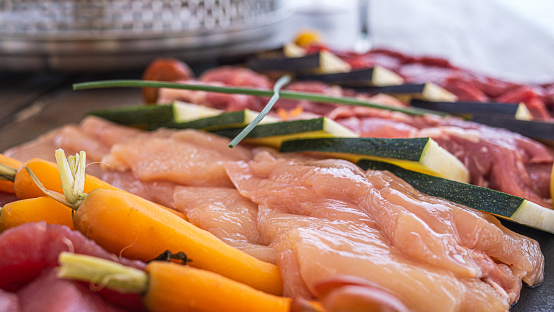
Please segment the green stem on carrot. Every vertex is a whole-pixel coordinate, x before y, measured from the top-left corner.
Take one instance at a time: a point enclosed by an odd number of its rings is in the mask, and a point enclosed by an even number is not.
[[[61,149],[57,149],[55,154],[61,181],[63,194],[50,190],[46,189],[38,178],[29,167],[25,166],[25,169],[33,181],[42,192],[53,199],[75,210],[77,210],[87,194],[84,191],[84,187],[86,160],[86,155],[84,151],[75,156],[71,156],[67,160],[64,151]]]
[[[0,164],[0,180],[14,182],[16,173],[17,173],[17,169],[10,166],[4,164]]]
[[[75,254],[67,252],[61,252],[58,258],[60,266],[57,275],[59,278],[78,280],[95,284],[100,288],[106,288],[118,291],[122,293],[137,293],[142,294],[146,293],[148,285],[148,275],[143,271],[111,261],[91,256]]]

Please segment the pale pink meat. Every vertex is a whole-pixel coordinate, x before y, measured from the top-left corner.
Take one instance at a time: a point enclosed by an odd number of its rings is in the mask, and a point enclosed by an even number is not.
[[[231,186],[231,182],[227,176],[221,162],[226,161],[247,160],[251,158],[251,152],[246,148],[239,146],[229,150],[229,140],[218,136],[194,130],[171,131],[165,130],[161,136],[156,134],[145,136],[139,136],[125,141],[112,146],[111,153],[102,161],[109,165],[114,165],[120,170],[129,169],[142,181],[169,181],[184,185],[203,186]]]
[[[55,161],[54,152],[57,147],[55,143],[55,138],[59,131],[59,129],[55,129],[48,132],[38,137],[33,140],[29,141],[17,146],[12,147],[8,149],[3,152],[5,155],[23,162],[36,157],[41,158],[46,160]]]
[[[175,201],[175,209],[185,213],[189,221],[199,227],[210,232],[223,241],[230,245],[254,256],[263,261],[275,263],[275,249],[261,244],[260,234],[257,229],[257,214],[258,206],[248,199],[240,195],[236,189],[232,188],[200,187],[186,187],[180,186],[175,189],[174,197]]]
[[[306,295],[306,290],[301,291],[303,282],[309,289],[323,278],[330,278],[337,274],[360,276],[379,284],[390,290],[411,308],[417,311],[432,311],[427,302],[433,302],[446,311],[469,311],[473,308],[482,311],[504,311],[518,298],[522,279],[531,285],[542,281],[544,259],[536,242],[508,231],[497,222],[479,212],[420,194],[405,182],[385,172],[362,171],[351,163],[333,160],[309,162],[275,158],[268,153],[259,153],[253,161],[226,164],[229,175],[240,193],[260,205],[258,227],[264,242],[278,250],[277,262],[298,263],[300,274],[288,271],[287,266],[282,266],[285,289]],[[414,283],[422,287],[413,288]]]
[[[78,153],[80,151],[87,151],[87,159],[90,161],[100,161],[110,150],[110,146],[99,139],[85,132],[77,126],[73,125],[66,125],[59,129],[59,131],[56,135],[54,141],[55,146],[63,148],[67,155]],[[51,153],[54,155],[54,148]]]
[[[121,142],[140,134],[144,132],[137,129],[117,124],[95,116],[89,116],[84,118],[79,125],[80,130],[89,135],[94,137],[98,140],[110,147],[116,143]]]
[[[176,183],[168,181],[141,181],[129,170],[123,171],[105,170],[101,170],[97,176],[106,182],[116,187],[139,196],[146,199],[162,205],[166,207],[173,207],[174,203],[173,193],[174,189],[177,185]]]

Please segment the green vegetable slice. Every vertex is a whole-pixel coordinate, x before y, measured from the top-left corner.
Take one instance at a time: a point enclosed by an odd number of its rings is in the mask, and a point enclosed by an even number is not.
[[[320,152],[332,157],[346,159],[355,162],[361,158],[366,158],[393,163],[404,168],[462,182],[469,182],[469,173],[464,164],[430,138],[338,138],[302,138],[283,142],[280,148],[280,152]]]
[[[428,195],[438,197],[475,209],[487,212],[506,219],[535,228],[552,233],[554,233],[554,210],[542,206],[522,198],[494,190],[470,184],[455,181],[408,170],[392,164],[366,159],[360,159],[356,164],[365,170],[385,170],[389,171],[413,186],[417,190]]]
[[[325,137],[356,137],[357,134],[328,118],[321,117],[313,119],[287,121],[263,124],[259,125],[255,128],[245,137],[245,141],[252,144],[265,145],[279,148],[283,141],[296,138]],[[243,129],[238,127],[214,130],[210,132],[230,138],[235,136]]]

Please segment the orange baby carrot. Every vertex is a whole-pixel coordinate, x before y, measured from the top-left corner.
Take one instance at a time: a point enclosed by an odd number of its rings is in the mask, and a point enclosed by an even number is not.
[[[39,178],[46,188],[58,192],[62,192],[62,187],[57,166],[55,163],[38,158],[34,158],[24,163],[24,165],[30,168]],[[38,188],[24,168],[21,168],[17,173],[14,180],[15,193],[20,199],[44,196],[43,192]],[[93,176],[86,175],[85,181],[84,192],[87,193],[97,188],[112,189],[119,189]]]
[[[59,193],[63,192],[57,164],[52,162],[37,158],[33,158],[25,162],[22,166],[14,167],[19,169],[11,173],[13,176],[11,186],[11,192],[15,192],[16,196],[21,199],[26,199],[45,196],[44,194],[32,180],[25,168],[25,166],[31,169],[47,189],[55,191]],[[99,188],[115,190],[119,190],[118,188],[91,175],[86,175],[83,192],[88,193]],[[181,212],[159,205],[161,207],[182,218],[186,219],[186,215]],[[0,163],[14,163],[14,159],[4,156],[4,158],[0,158]]]
[[[0,232],[5,230],[25,223],[32,222],[45,221],[49,224],[56,224],[65,225],[74,230],[70,208],[62,204],[47,196],[40,197],[25,199],[9,203],[0,208]]]
[[[150,311],[203,311],[286,312],[290,311],[292,299],[268,294],[215,273],[191,267],[168,262],[153,261],[148,264],[145,271],[134,269],[109,261],[88,256],[72,254],[64,252],[59,255],[60,269],[57,275],[62,278],[71,278],[103,285],[107,288],[124,293],[140,293],[145,307]]]

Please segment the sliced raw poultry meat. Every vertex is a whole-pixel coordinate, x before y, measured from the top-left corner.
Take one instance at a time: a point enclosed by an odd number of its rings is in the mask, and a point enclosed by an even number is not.
[[[261,152],[251,162],[226,163],[227,171],[240,193],[260,205],[258,216],[258,229],[262,235],[262,241],[278,250],[277,263],[281,265],[285,288],[288,295],[300,294],[306,296],[313,294],[315,285],[325,280],[341,275],[361,277],[382,286],[414,311],[505,311],[518,298],[522,280],[531,285],[541,283],[543,276],[544,259],[537,242],[509,231],[495,219],[477,211],[419,193],[405,182],[386,172],[371,171],[365,172],[347,161],[327,160],[312,161],[276,158],[269,153]]]
[[[229,149],[229,139],[195,130],[170,131],[161,129],[149,135],[141,135],[112,146],[110,154],[103,158],[103,163],[108,165],[110,169],[125,170],[130,169],[140,181],[169,181],[185,185],[200,186],[231,186],[231,182],[227,176],[221,162],[225,161],[248,160],[253,156],[249,150],[241,146]]]
[[[174,207],[174,197],[173,199],[174,188],[179,184],[168,181],[140,181],[130,170],[122,171],[116,171],[107,169],[109,170],[99,170],[96,175],[99,178],[113,186],[134,194],[146,199],[167,207]]]
[[[66,312],[80,311],[85,312],[96,312],[100,311],[111,312],[129,311],[118,307],[107,301],[98,293],[91,290],[87,284],[57,278],[55,268],[49,268],[44,270],[40,276],[17,292],[20,302],[21,312],[39,311]]]
[[[37,157],[51,161],[55,161],[54,153],[55,149],[60,148],[64,149],[67,155],[83,151],[87,151],[87,159],[90,161],[99,161],[109,152],[112,145],[145,132],[136,129],[116,124],[94,116],[88,116],[83,119],[79,125],[67,125],[53,130],[33,140],[9,149],[4,152],[7,156],[23,161]]]
[[[198,187],[186,187],[180,186],[175,189],[174,200],[175,198],[175,209],[185,213],[189,221],[199,227],[210,232],[220,239],[228,244],[245,252],[263,261],[275,263],[275,250],[270,247],[262,245],[260,241],[260,234],[257,229],[257,214],[258,206],[248,199],[240,195],[236,189],[232,188]]]
[[[0,289],[11,291],[17,290],[38,276],[45,268],[57,266],[59,253],[65,251],[94,256],[132,266],[140,269],[144,269],[144,263],[137,261],[131,261],[109,253],[77,231],[72,231],[68,227],[59,225],[48,225],[44,222],[29,223],[4,231],[0,236],[0,272]]]
[[[108,145],[110,147],[116,143],[121,142],[134,137],[144,132],[134,128],[119,125],[94,116],[88,116],[83,119],[79,125],[79,129],[86,134],[95,138],[104,144]]]
[[[173,207],[173,189],[177,184],[207,186],[232,186],[220,162],[228,160],[249,160],[252,156],[250,150],[240,146],[228,149],[229,139],[194,130],[186,130],[178,131],[163,129],[153,132],[142,131],[115,124],[96,117],[87,117],[78,126],[70,125],[62,127],[32,141],[5,151],[6,155],[23,161],[36,157],[54,161],[54,151],[58,148],[64,149],[68,155],[83,151],[87,153],[88,162],[92,162],[87,168],[87,172],[117,187],[158,203],[169,207]],[[86,137],[85,141],[80,139]]]

